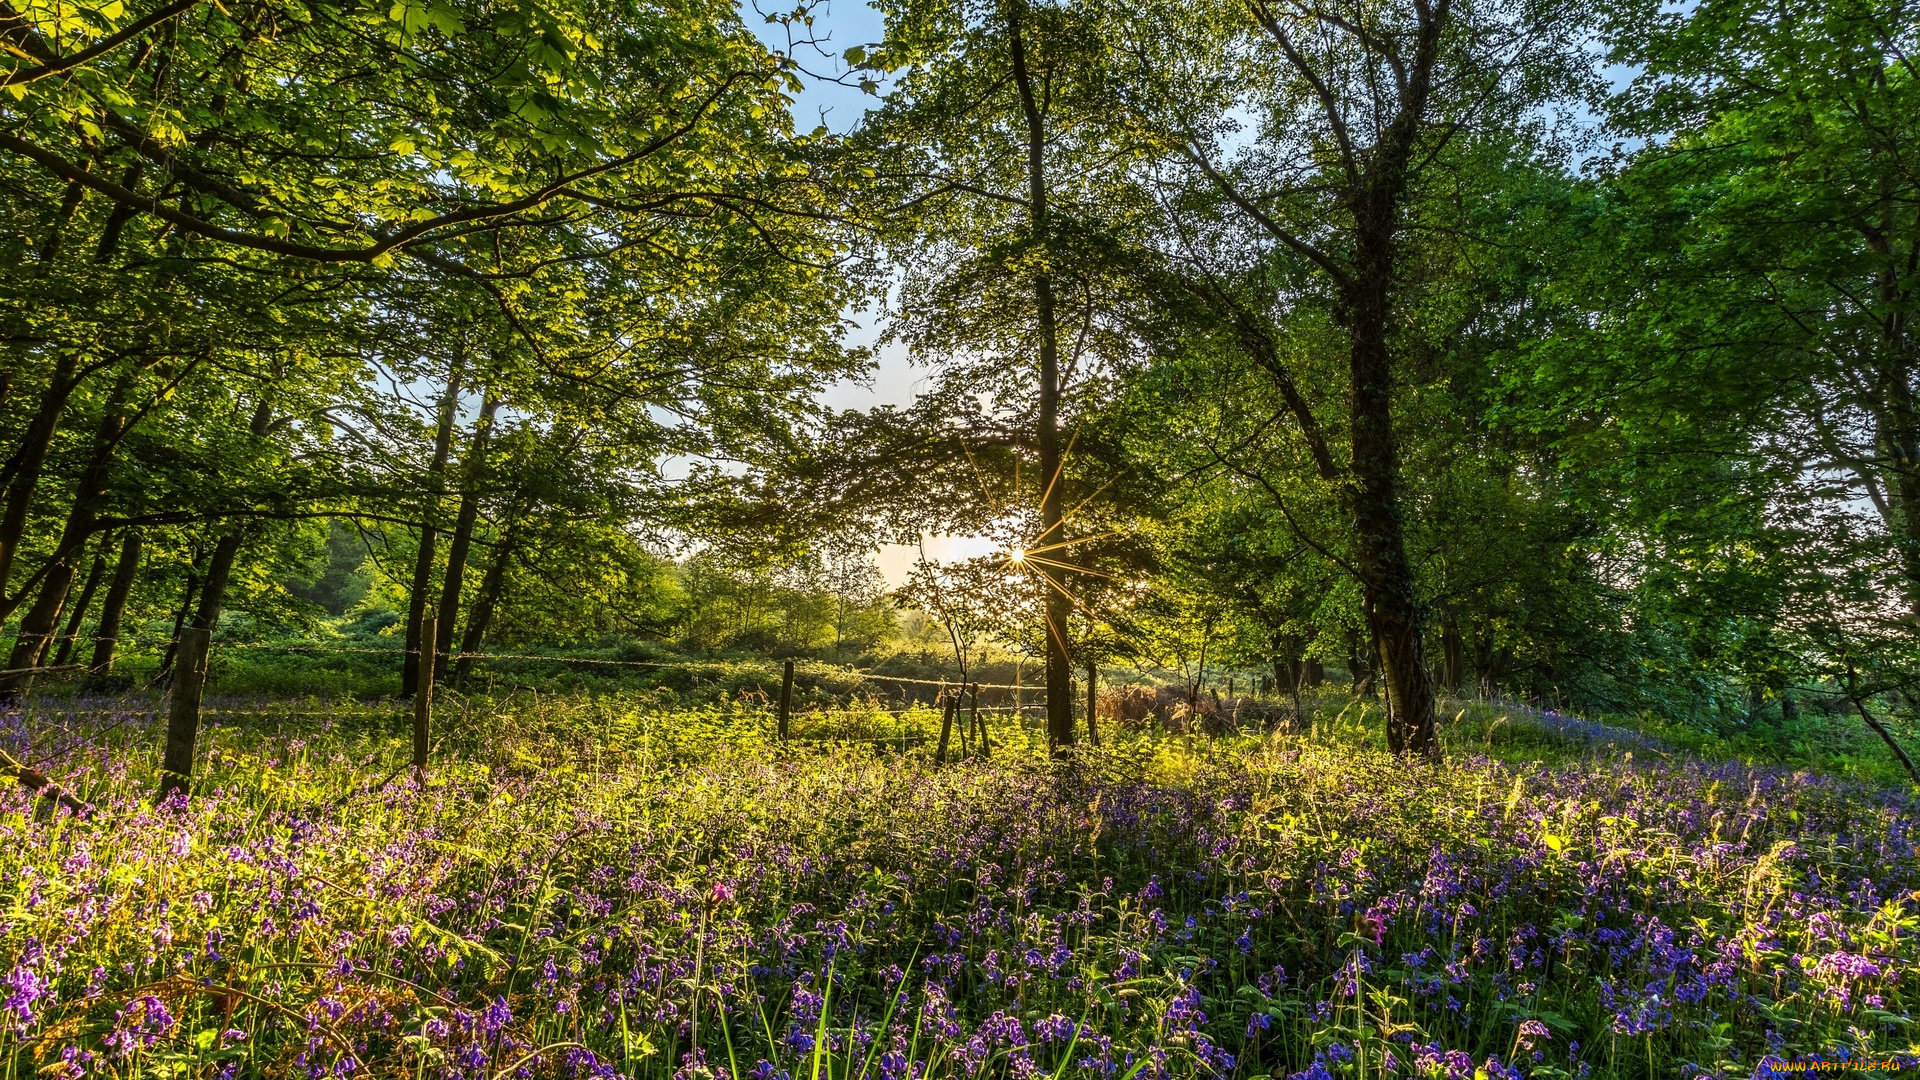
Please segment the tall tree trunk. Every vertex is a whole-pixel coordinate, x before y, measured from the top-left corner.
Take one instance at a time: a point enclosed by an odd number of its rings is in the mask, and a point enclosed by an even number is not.
[[[1442,618],[1441,648],[1442,652],[1442,683],[1449,693],[1459,694],[1463,680],[1463,642],[1457,619],[1450,614]]]
[[[1350,675],[1350,694],[1357,698],[1363,696],[1371,697],[1374,692],[1374,663],[1369,656],[1369,651],[1360,647],[1358,632],[1349,630],[1348,634],[1347,649],[1347,662]]]
[[[234,564],[244,540],[246,530],[244,525],[236,525],[218,540],[208,565],[204,584],[191,626],[199,629],[216,630]],[[249,433],[257,439],[265,436],[270,429],[273,417],[270,402],[263,397],[257,404],[249,424]]]
[[[50,271],[64,243],[66,226],[70,223],[85,193],[85,187],[76,181],[68,181],[60,205],[50,224],[39,252],[39,264],[36,274],[43,276]]]
[[[244,539],[244,529],[235,528],[217,539],[209,560],[197,603],[187,625],[192,628],[211,630],[215,629],[224,605],[224,600],[234,564]]]
[[[43,579],[39,593],[34,603],[21,618],[18,636],[8,659],[7,668],[14,670],[38,667],[52,639],[75,573],[71,560],[63,559],[55,564]],[[26,677],[16,676],[0,686],[0,694],[10,694],[18,691],[25,681]]]
[[[463,685],[471,669],[474,654],[480,650],[505,590],[506,575],[518,536],[517,507],[509,506],[508,522],[496,550],[495,556],[482,580],[475,602],[470,612],[460,645],[460,655],[454,667],[453,680],[455,686]]]
[[[34,273],[36,278],[43,278],[50,273],[62,247],[66,229],[82,200],[86,189],[78,182],[69,182],[43,239]],[[22,343],[8,349],[9,361],[4,371],[0,371],[0,408],[5,408],[28,346]],[[27,440],[0,470],[0,488],[9,488],[25,461],[25,455],[33,440],[33,429],[30,425]],[[4,594],[10,574],[13,546],[0,547],[0,594]],[[72,350],[63,350],[70,378],[78,354]],[[55,381],[60,381],[60,359],[56,359]],[[11,519],[12,503],[9,491],[7,519]],[[37,475],[39,466],[36,462],[29,471]],[[17,544],[17,526],[14,539]]]
[[[51,563],[42,578],[38,598],[20,621],[18,635],[7,666],[10,670],[37,666],[44,657],[58,627],[58,619],[77,571],[77,560],[97,520],[114,451],[129,422],[124,411],[125,399],[133,384],[131,375],[122,377],[109,396],[95,437],[93,449],[77,483],[75,495]],[[11,683],[0,691],[15,692],[19,684]]]
[[[116,202],[110,212],[95,249],[94,260],[97,264],[105,265],[112,261],[116,253],[124,228],[137,212],[135,208],[124,202]],[[130,190],[136,189],[144,170],[144,162],[137,160],[130,164],[121,179],[121,186]]]
[[[180,637],[194,608],[200,585],[199,571],[206,553],[196,544],[192,550],[184,581],[181,602],[176,614],[171,636],[159,667],[150,685],[154,687],[164,687],[169,682],[173,665],[178,653]]]
[[[123,539],[118,559],[95,633],[95,644],[89,671],[94,676],[110,671],[115,661],[121,624],[127,601],[138,573],[144,534],[138,529],[129,529]]]
[[[39,479],[67,402],[78,383],[79,357],[75,350],[60,349],[50,380],[42,394],[38,408],[8,466],[11,480],[0,516],[0,596],[5,593]]]
[[[1883,331],[1889,337],[1880,344],[1886,356],[1873,372],[1877,401],[1872,405],[1878,454],[1884,460],[1885,488],[1890,511],[1885,521],[1893,538],[1909,616],[1920,621],[1920,407],[1915,401],[1912,364],[1903,354],[1896,324]]]
[[[1354,272],[1341,301],[1350,349],[1350,437],[1353,477],[1349,500],[1367,614],[1387,694],[1389,747],[1394,754],[1436,757],[1439,750],[1433,722],[1433,690],[1425,658],[1422,622],[1411,565],[1406,553],[1399,494],[1398,447],[1392,412],[1395,381],[1389,339],[1400,194],[1404,187],[1404,159],[1387,154],[1378,169],[1354,194],[1352,208],[1356,222]]]
[[[1061,396],[1057,318],[1051,262],[1050,221],[1045,165],[1045,129],[1029,68],[1024,33],[1025,0],[1012,0],[1007,15],[1013,77],[1019,94],[1027,135],[1028,214],[1033,241],[1042,256],[1033,280],[1039,351],[1037,440],[1043,493],[1041,503],[1041,529],[1034,548],[1044,554],[1035,569],[1046,581],[1044,600],[1047,728],[1050,744],[1058,753],[1075,742],[1071,662],[1067,639],[1071,603],[1066,591],[1073,584],[1063,524],[1064,455],[1061,448],[1058,416]]]
[[[71,656],[82,625],[104,573],[107,563],[107,555],[102,551],[96,556],[77,600],[72,604],[69,619],[51,666],[59,667],[67,664]]]
[[[465,568],[479,511],[481,481],[483,477],[487,450],[495,415],[500,404],[499,398],[492,392],[485,395],[464,462],[460,507],[449,545],[447,570],[438,608],[436,653],[443,657],[451,654],[464,579]],[[436,658],[436,670],[444,662]]]
[[[423,509],[419,544],[411,583],[402,676],[402,695],[411,697],[417,689],[420,669],[421,629],[428,605],[428,596],[437,543],[436,521],[446,465],[450,450],[453,427],[464,365],[464,351],[457,353],[450,369],[445,392],[439,407],[433,456],[428,471],[428,493]]]
[[[1887,522],[1895,544],[1910,618],[1920,622],[1920,400],[1916,400],[1916,356],[1912,341],[1913,271],[1920,263],[1920,234],[1908,233],[1904,253],[1897,241],[1903,232],[1899,192],[1902,175],[1887,166],[1884,154],[1869,155],[1880,168],[1876,227],[1860,229],[1861,238],[1878,262],[1874,275],[1879,310],[1875,360],[1868,363],[1874,393],[1868,407],[1874,419],[1878,455],[1884,463],[1891,513]]]

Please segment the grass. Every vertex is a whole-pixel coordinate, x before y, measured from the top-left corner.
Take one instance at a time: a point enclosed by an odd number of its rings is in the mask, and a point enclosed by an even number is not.
[[[936,713],[860,710],[796,718],[797,743],[776,744],[762,708],[669,708],[646,696],[449,698],[430,783],[411,784],[401,712],[388,702],[212,701],[194,799],[151,808],[158,737],[151,702],[46,701],[0,720],[0,743],[69,782],[100,811],[81,821],[9,791],[0,802],[0,1055],[8,1076],[609,1077],[907,1080],[923,1077],[1747,1077],[1768,1060],[1916,1055],[1905,977],[1920,959],[1914,801],[1905,793],[1839,777],[1698,760],[1650,736],[1531,712],[1473,706],[1446,728],[1447,763],[1411,769],[1379,751],[1377,706],[1325,707],[1305,732],[1212,737],[1109,730],[1105,747],[1054,764],[1031,727],[997,721],[993,757],[932,764]]]

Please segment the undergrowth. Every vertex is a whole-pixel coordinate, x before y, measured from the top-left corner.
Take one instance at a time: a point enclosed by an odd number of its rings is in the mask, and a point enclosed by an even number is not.
[[[1,807],[0,1033],[8,1076],[517,1076],[910,1080],[921,1077],[1591,1077],[1749,1076],[1767,1060],[1915,1055],[1905,976],[1920,958],[1913,799],[1843,778],[1693,760],[1638,734],[1517,710],[1471,709],[1446,727],[1447,763],[1410,767],[1369,746],[1379,719],[1356,705],[1293,732],[1216,737],[1109,729],[1104,746],[1055,763],[1031,728],[998,719],[988,757],[975,739],[935,766],[933,711],[804,715],[784,746],[758,707],[665,711],[643,699],[450,699],[428,784],[413,785],[399,709],[382,703],[214,701],[191,801],[152,808],[157,725],[150,702],[39,704],[7,717],[1,739],[99,807],[83,821],[7,790]]]

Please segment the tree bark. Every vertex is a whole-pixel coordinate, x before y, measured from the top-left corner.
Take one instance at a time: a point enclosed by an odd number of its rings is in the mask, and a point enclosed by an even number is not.
[[[110,671],[115,661],[122,617],[139,567],[144,534],[138,529],[129,529],[122,541],[120,553],[96,629],[94,650],[89,669],[90,674],[99,675]]]
[[[451,654],[463,586],[465,569],[479,512],[480,488],[492,426],[500,401],[494,393],[488,393],[484,398],[464,462],[460,506],[448,550],[447,569],[438,609],[436,651],[442,658]],[[442,660],[436,667],[445,667]]]
[[[1374,659],[1387,689],[1389,746],[1399,755],[1436,756],[1432,682],[1425,663],[1421,615],[1406,549],[1399,488],[1398,453],[1393,417],[1394,359],[1390,338],[1395,323],[1396,241],[1405,224],[1403,206],[1430,121],[1426,111],[1441,57],[1441,35],[1451,19],[1451,0],[1414,4],[1415,23],[1407,31],[1340,26],[1359,55],[1391,65],[1396,78],[1370,84],[1371,102],[1343,98],[1339,76],[1317,68],[1293,35],[1312,32],[1262,4],[1249,8],[1326,117],[1337,157],[1312,181],[1341,204],[1352,222],[1337,228],[1336,246],[1319,246],[1315,237],[1290,232],[1202,157],[1195,160],[1230,200],[1282,245],[1312,262],[1331,281],[1336,298],[1335,317],[1347,334],[1350,465],[1340,493],[1354,533],[1353,573],[1361,586]],[[1323,477],[1331,461],[1316,440],[1318,421],[1289,396]],[[1374,132],[1370,146],[1356,140],[1356,133]]]
[[[1890,513],[1885,518],[1896,550],[1909,617],[1920,621],[1920,407],[1915,404],[1911,365],[1903,355],[1896,316],[1888,316],[1896,325],[1887,327],[1881,346],[1885,356],[1879,364],[1870,366],[1869,376],[1876,384],[1875,402],[1868,405],[1874,418],[1876,447],[1882,460]]]
[[[75,496],[57,545],[55,557],[41,581],[38,598],[20,620],[18,636],[7,665],[10,670],[38,666],[54,636],[60,614],[77,571],[76,561],[97,519],[114,450],[129,423],[123,407],[132,383],[131,376],[124,376],[110,394],[95,437],[93,449],[76,485]],[[8,683],[0,692],[17,693],[18,683]]]
[[[30,423],[22,443],[0,472],[0,486],[6,489],[4,511],[0,511],[0,597],[4,595],[34,489],[61,412],[77,381],[78,352],[64,348],[56,358],[54,374],[34,421]],[[41,278],[50,272],[61,248],[66,228],[81,202],[85,190],[79,183],[69,182],[43,240],[34,274]],[[10,398],[20,361],[16,356],[0,376],[0,408]]]
[[[411,584],[402,677],[402,696],[412,696],[418,685],[421,660],[421,626],[428,607],[428,595],[437,542],[436,522],[443,479],[451,444],[452,432],[464,365],[464,352],[456,354],[449,373],[446,389],[439,408],[433,456],[428,471],[428,494],[423,510],[419,545]]]
[[[211,631],[216,628],[224,603],[224,598],[236,558],[243,541],[243,529],[236,528],[221,537],[216,543],[211,555],[195,609],[187,625],[191,628]]]
[[[0,596],[5,593],[41,472],[68,400],[78,383],[79,357],[75,350],[61,349],[56,358],[53,373],[11,464],[11,483],[7,491],[4,509],[0,511]]]
[[[1456,619],[1449,615],[1443,617],[1441,642],[1442,654],[1442,683],[1449,693],[1458,694],[1463,681],[1463,642]]]
[[[1032,275],[1039,351],[1037,439],[1042,484],[1041,529],[1032,548],[1046,554],[1042,562],[1052,570],[1033,567],[1045,580],[1044,614],[1047,630],[1045,645],[1047,726],[1050,746],[1058,753],[1075,743],[1071,659],[1066,636],[1072,607],[1066,589],[1072,587],[1070,560],[1066,553],[1063,520],[1064,455],[1061,448],[1058,416],[1061,397],[1057,318],[1051,262],[1050,217],[1045,165],[1045,129],[1028,64],[1023,22],[1025,0],[1012,0],[1007,15],[1013,79],[1019,94],[1027,138],[1028,217],[1033,241],[1041,253],[1040,268]]]
[[[1097,723],[1098,685],[1098,665],[1090,659],[1086,664],[1087,693],[1086,708],[1086,715],[1089,740],[1094,747],[1100,746],[1100,738]]]
[[[467,621],[460,645],[460,656],[454,667],[453,682],[456,687],[463,685],[471,668],[473,654],[479,652],[504,592],[507,570],[518,536],[518,524],[515,507],[509,507],[508,524],[502,535],[494,557],[482,582]]]
[[[1377,147],[1370,169],[1350,196],[1355,248],[1353,270],[1342,293],[1339,313],[1348,330],[1350,381],[1349,413],[1353,476],[1349,499],[1365,605],[1387,693],[1389,750],[1398,755],[1438,756],[1438,744],[1433,721],[1433,690],[1425,658],[1422,620],[1412,569],[1406,553],[1400,503],[1398,446],[1392,411],[1395,381],[1389,336],[1393,320],[1392,292],[1396,273],[1396,246],[1412,131],[1392,129]],[[1418,106],[1410,113],[1404,105],[1395,127],[1409,129],[1418,122]]]
[[[66,226],[70,223],[82,200],[86,189],[77,182],[68,181],[59,207],[50,224],[39,252],[38,274],[44,276],[57,258],[64,242]]]
[[[60,639],[58,650],[52,662],[53,667],[65,666],[71,656],[82,625],[104,573],[107,563],[107,555],[102,551],[95,558],[78,598],[71,606],[71,611],[66,628]]]
[[[190,552],[190,560],[184,580],[180,606],[177,611],[171,636],[159,668],[150,685],[158,687],[167,685],[170,680],[174,662],[178,654],[182,634],[187,627],[187,620],[194,610],[194,604],[199,592],[200,580],[199,572],[205,553],[197,543]]]
[[[1854,696],[1852,700],[1866,724],[1884,741],[1896,758],[1904,767],[1916,787],[1920,787],[1920,769],[1906,751],[1879,719],[1868,710],[1862,697]]]
[[[218,540],[209,562],[204,584],[191,626],[211,632],[217,628],[232,570],[246,533],[245,525],[237,525]],[[248,430],[256,439],[264,437],[270,428],[273,417],[270,403],[264,398],[256,405]]]
[[[1374,662],[1369,658],[1368,651],[1360,647],[1357,632],[1348,631],[1347,661],[1350,677],[1350,694],[1357,698],[1363,696],[1371,697],[1374,693]]]

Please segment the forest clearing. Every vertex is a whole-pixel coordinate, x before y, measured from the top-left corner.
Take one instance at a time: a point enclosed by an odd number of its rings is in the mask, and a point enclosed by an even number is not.
[[[1920,1068],[1920,447],[1920,0],[0,0],[0,892],[0,1080],[1723,1080]]]

